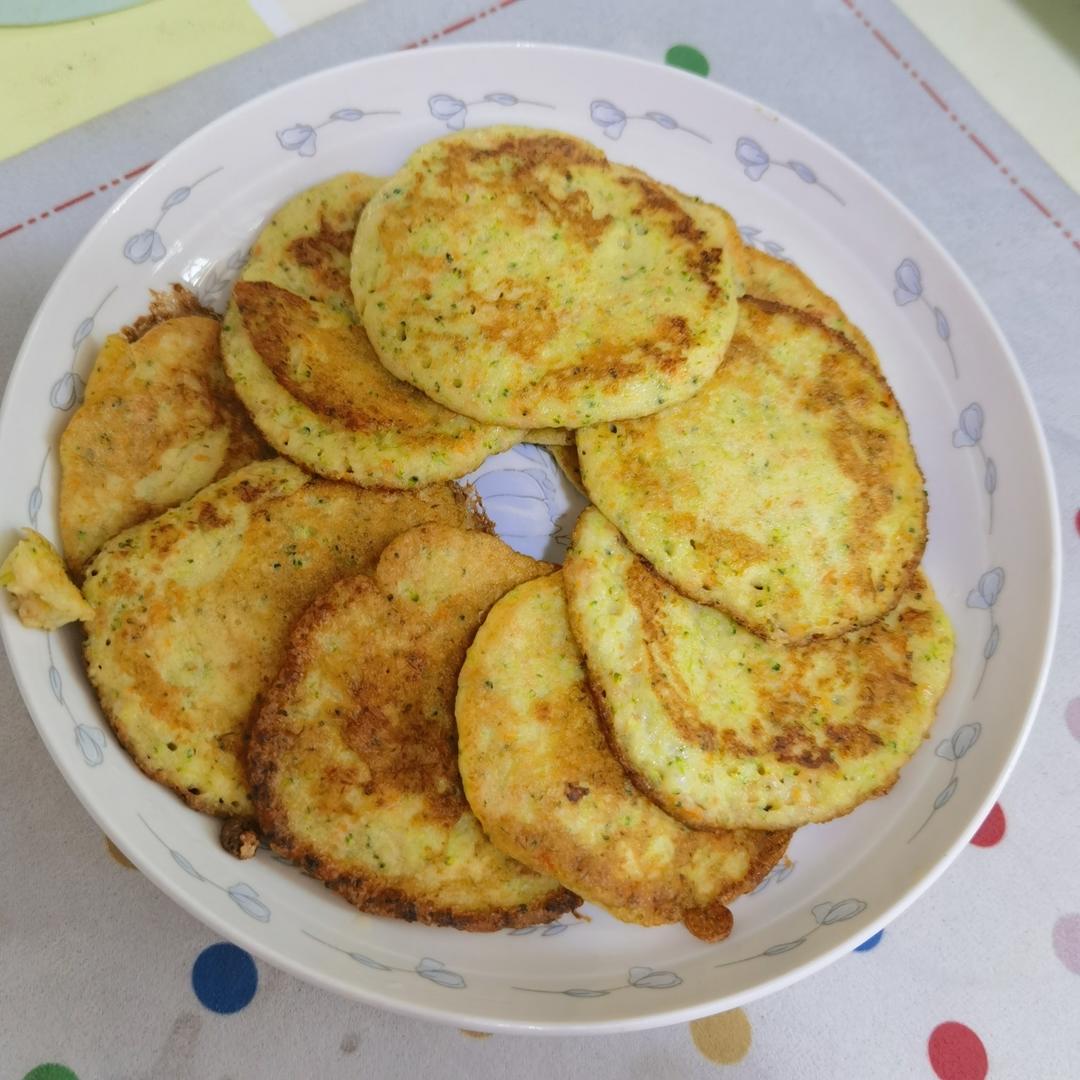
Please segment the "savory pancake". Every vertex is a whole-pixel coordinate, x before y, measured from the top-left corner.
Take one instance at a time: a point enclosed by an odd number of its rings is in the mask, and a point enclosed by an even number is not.
[[[533,872],[493,847],[466,802],[458,770],[454,702],[458,674],[469,642],[491,605],[513,586],[551,571],[550,566],[516,553],[494,536],[434,524],[409,531],[387,546],[372,577],[358,576],[339,582],[312,604],[292,632],[282,668],[253,724],[247,762],[261,829],[275,850],[306,868],[364,911],[464,929],[490,930],[549,921],[581,902],[553,879]]]
[[[471,645],[459,678],[456,710],[461,774],[471,806],[494,844],[539,872],[550,874],[588,900],[602,905],[623,921],[652,925],[685,920],[691,931],[712,941],[727,936],[732,921],[724,902],[753,888],[784,853],[790,834],[786,832],[702,832],[683,826],[638,792],[607,746],[587,687],[581,657],[568,626],[561,574],[522,584],[495,605]]]
[[[455,411],[488,423],[520,427],[570,427],[650,413],[693,395],[719,366],[737,319],[730,251],[740,240],[713,215],[698,219],[683,201],[643,173],[612,163],[593,145],[557,132],[498,126],[456,133],[420,147],[369,203],[361,217],[353,250],[352,281],[355,304],[377,354],[389,370]]]
[[[877,362],[876,354],[861,330],[850,321],[835,299],[821,291],[810,278],[792,263],[744,245],[736,271],[741,295],[782,304],[812,316],[829,329],[843,336],[866,358]]]
[[[355,319],[350,286],[350,255],[358,220],[364,207],[386,180],[349,171],[301,192],[278,210],[259,234],[241,276],[242,281],[272,283],[301,297],[320,302]]]
[[[585,486],[594,504],[621,530],[631,547],[686,596],[719,608],[763,638],[792,643],[836,636],[876,620],[896,605],[910,582],[926,542],[927,498],[904,416],[875,363],[809,316],[769,301],[741,300],[739,323],[723,367],[693,399],[646,418],[578,430],[576,442]]]
[[[191,806],[214,815],[250,815],[251,808],[242,761],[252,706],[279,670],[290,626],[306,606],[341,576],[372,571],[384,546],[401,531],[428,521],[468,527],[475,521],[464,492],[456,485],[430,486],[410,493],[374,490],[313,478],[288,461],[275,459],[247,466],[206,489],[187,502],[110,540],[87,568],[84,595],[95,610],[87,629],[85,652],[88,673],[117,736],[143,771],[178,792]]]
[[[317,474],[366,486],[405,488],[461,477],[480,465],[489,456],[520,442],[522,431],[485,425],[451,412],[389,373],[379,362],[362,328],[335,307],[296,295],[268,282],[237,282],[221,333],[225,364],[237,392],[268,442],[279,452]]]
[[[70,570],[78,576],[101,544],[124,529],[185,500],[211,482],[270,452],[251,424],[223,369],[218,339],[219,323],[209,317],[187,316],[156,323],[132,344],[118,333],[107,338],[90,373],[82,405],[74,413],[60,438],[59,453],[61,468],[59,511],[61,544]]]
[[[782,829],[832,819],[887,791],[927,735],[950,675],[954,639],[949,621],[920,570],[897,606],[879,622],[840,638],[798,647],[783,647],[762,641],[720,612],[681,596],[637,558],[598,509],[588,508],[579,520],[563,571],[572,629],[585,657],[591,686],[610,742],[639,788],[671,815],[696,828]]]

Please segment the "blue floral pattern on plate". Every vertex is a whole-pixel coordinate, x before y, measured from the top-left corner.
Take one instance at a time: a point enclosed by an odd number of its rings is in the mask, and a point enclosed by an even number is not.
[[[626,983],[617,986],[602,988],[592,988],[576,987],[560,990],[541,988],[513,986],[514,990],[545,994],[558,994],[575,998],[599,998],[624,989],[655,990],[671,989],[682,984],[683,980],[675,971],[654,969],[646,966],[637,966],[629,968]]]
[[[935,798],[929,813],[924,821],[909,839],[908,843],[915,839],[926,827],[935,814],[952,799],[959,785],[958,763],[977,742],[981,734],[982,728],[980,723],[965,723],[955,731],[951,738],[940,741],[935,750],[935,755],[952,763],[952,769],[947,783]]]
[[[235,251],[223,262],[219,261],[208,266],[198,265],[185,271],[183,278],[195,294],[200,304],[207,309],[223,312],[227,303],[233,284],[249,258],[250,250],[245,247]]]
[[[365,110],[353,107],[343,107],[334,111],[324,120],[315,124],[300,122],[276,131],[276,137],[281,149],[306,158],[315,156],[318,149],[318,131],[336,123],[354,123],[372,116],[400,115],[399,110]]]
[[[837,192],[820,180],[815,172],[807,164],[794,160],[783,161],[775,159],[754,139],[747,136],[737,138],[735,149],[735,157],[743,167],[744,174],[752,181],[760,181],[769,169],[773,166],[790,170],[804,183],[816,186],[829,195],[841,205],[846,205],[844,200]]]
[[[788,878],[796,867],[796,863],[786,856],[781,861],[774,865],[756,887],[747,894],[751,896],[759,894],[771,884],[778,885]]]
[[[224,166],[219,166],[187,185],[174,189],[163,201],[159,214],[153,225],[130,237],[123,247],[123,256],[133,263],[140,264],[147,262],[157,263],[164,259],[167,250],[159,229],[164,219],[174,208],[187,200],[195,188],[221,171]]]
[[[988,533],[993,533],[994,521],[994,493],[997,487],[998,478],[997,467],[993,458],[988,456],[982,444],[985,415],[980,403],[973,402],[960,412],[958,428],[954,430],[952,438],[953,446],[957,448],[975,447],[981,456],[983,467],[983,485],[988,497]]]
[[[520,98],[512,93],[502,92],[489,92],[478,99],[468,102],[451,94],[441,93],[431,95],[428,100],[428,108],[432,117],[441,122],[451,131],[461,131],[466,124],[469,108],[492,104],[507,108],[523,105],[546,109],[555,109],[553,105],[538,101]]]
[[[519,928],[509,931],[507,936],[516,937],[528,936],[538,932],[540,937],[546,937],[558,936],[579,923],[575,922],[554,922],[546,924],[537,924]]]
[[[995,607],[1005,583],[1005,571],[1000,566],[992,569],[981,575],[977,587],[969,592],[966,601],[967,607],[987,611],[990,626],[989,633],[983,648],[983,667],[977,684],[973,696],[978,694],[985,678],[989,663],[998,650],[1001,637],[1000,625],[995,618]]]
[[[951,339],[951,326],[944,312],[925,296],[921,269],[915,261],[909,257],[903,259],[894,273],[895,284],[893,292],[895,302],[900,306],[906,306],[917,301],[921,302],[932,314],[937,335],[945,344],[951,362],[954,378],[959,378],[958,366]]]
[[[81,402],[85,388],[85,382],[76,370],[83,346],[93,331],[96,319],[103,307],[116,291],[117,287],[115,284],[104,296],[92,313],[83,319],[75,329],[72,339],[72,355],[68,370],[51,386],[49,398],[52,407],[61,411],[68,411]]]
[[[762,251],[782,261],[789,262],[793,261],[785,253],[784,246],[775,241],[762,238],[763,231],[760,227],[746,225],[738,227],[740,235],[745,246]]]
[[[866,902],[859,899],[849,898],[838,902],[824,901],[814,906],[810,912],[816,924],[804,934],[797,938],[771,946],[759,953],[714,965],[717,968],[727,967],[764,957],[778,956],[802,946],[812,935],[822,928],[851,919],[861,914],[868,906]]]
[[[366,955],[337,946],[305,930],[305,936],[335,951],[347,956],[357,963],[369,969],[381,972],[399,972],[415,974],[426,980],[444,988],[456,990],[465,988],[467,984],[463,976],[451,970],[440,960],[429,957],[422,957],[414,967],[396,967],[376,960]]]
[[[593,123],[600,127],[606,137],[617,141],[621,137],[628,123],[640,120],[649,121],[667,131],[681,131],[708,143],[712,141],[702,133],[680,124],[675,118],[664,112],[653,110],[640,114],[629,114],[609,100],[597,99],[590,103],[590,117]]]
[[[178,867],[191,877],[224,893],[246,914],[257,921],[265,923],[271,920],[271,911],[252,886],[244,882],[238,882],[229,886],[223,886],[213,881],[198,871],[189,859],[179,851],[171,847],[141,814],[137,814],[139,819],[147,829],[166,849]]]

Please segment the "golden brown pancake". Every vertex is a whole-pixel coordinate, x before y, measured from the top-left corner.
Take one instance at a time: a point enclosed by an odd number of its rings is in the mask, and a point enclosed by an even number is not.
[[[449,408],[487,423],[525,428],[570,427],[650,413],[693,395],[720,364],[737,318],[730,251],[741,243],[724,215],[700,214],[676,194],[639,171],[611,163],[597,147],[562,133],[515,127],[492,127],[461,132],[421,146],[367,205],[357,230],[352,263],[353,296],[372,344],[386,368]]]
[[[130,343],[120,334],[107,337],[89,377],[83,403],[72,416],[60,439],[61,477],[59,503],[61,542],[68,566],[76,576],[105,541],[125,529],[187,499],[207,484],[271,452],[249,420],[222,366],[216,319],[187,315],[144,326],[142,336]]]
[[[522,584],[495,605],[470,648],[459,680],[456,709],[461,772],[469,802],[495,845],[539,872],[552,875],[589,901],[600,904],[625,921],[648,925],[685,921],[693,933],[712,941],[727,936],[732,918],[724,903],[753,888],[784,853],[790,834],[746,831],[706,833],[681,825],[638,792],[606,744],[587,686],[581,658],[568,624],[560,574]]]
[[[302,865],[364,911],[461,929],[490,930],[547,922],[581,902],[553,879],[527,869],[492,846],[466,802],[458,769],[453,706],[458,673],[468,644],[492,603],[517,583],[549,573],[552,567],[516,553],[494,536],[436,525],[410,530],[387,546],[372,577],[358,576],[337,583],[308,609],[291,636],[283,666],[253,726],[248,764],[259,821],[274,850]]]
[[[723,367],[694,398],[652,416],[580,430],[575,437],[583,479],[590,498],[655,570],[689,598],[718,607],[753,632],[775,641],[793,643],[838,636],[880,618],[897,604],[912,578],[925,546],[927,502],[923,481],[901,409],[874,362],[808,315],[771,302],[744,298],[737,330]]]
[[[447,410],[389,373],[379,362],[362,328],[340,310],[289,292],[268,282],[237,282],[221,334],[226,367],[240,396],[263,435],[278,451],[316,474],[368,486],[409,488],[464,476],[491,455],[520,442],[523,432],[478,423]]]
[[[563,571],[572,630],[585,656],[590,681],[610,743],[640,789],[668,813],[696,829],[777,829],[830,820],[889,790],[932,726],[936,706],[949,680],[953,650],[953,628],[920,571],[893,611],[873,625],[825,642],[787,648],[761,640],[718,611],[681,596],[635,556],[609,521],[593,507],[580,517]]]
[[[88,567],[83,593],[95,612],[87,627],[85,654],[88,673],[115,733],[143,772],[179,793],[191,806],[210,814],[246,816],[252,813],[242,759],[252,708],[280,668],[291,624],[310,602],[342,576],[372,571],[384,546],[403,530],[432,520],[469,528],[475,521],[461,487],[437,484],[412,492],[374,490],[314,478],[286,460],[275,459],[247,466],[204,490],[187,502],[110,540]]]

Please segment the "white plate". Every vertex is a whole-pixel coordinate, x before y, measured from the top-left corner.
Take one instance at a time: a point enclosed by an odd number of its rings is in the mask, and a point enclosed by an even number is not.
[[[56,537],[55,444],[103,336],[145,309],[148,289],[182,279],[219,308],[256,232],[273,208],[298,190],[346,169],[388,174],[419,144],[451,130],[500,122],[550,126],[593,140],[611,155],[730,208],[749,243],[794,260],[838,299],[873,342],[907,416],[927,480],[932,510],[926,568],[958,631],[957,667],[931,736],[891,794],[836,822],[799,831],[783,864],[751,895],[734,903],[735,930],[727,942],[705,946],[680,927],[646,929],[623,925],[601,912],[530,931],[473,935],[362,916],[297,871],[266,855],[238,864],[217,847],[217,826],[141,775],[110,734],[80,668],[78,632],[45,635],[20,628],[4,605],[2,624],[7,652],[42,738],[76,794],[105,831],[160,888],[215,930],[295,975],[369,1003],[472,1028],[561,1032],[611,1031],[671,1023],[737,1005],[805,976],[857,945],[893,918],[939,875],[986,815],[1020,749],[1045,678],[1056,614],[1060,561],[1048,457],[1026,388],[1001,334],[957,267],[917,222],[868,176],[806,131],[733,92],[694,76],[612,55],[555,47],[496,45],[421,50],[345,65],[271,92],[216,121],[161,160],[111,209],[73,255],[40,308],[11,377],[0,417],[4,540],[29,521]],[[522,447],[484,465],[480,486],[490,512],[509,541],[531,553],[556,552],[577,507],[545,452]]]

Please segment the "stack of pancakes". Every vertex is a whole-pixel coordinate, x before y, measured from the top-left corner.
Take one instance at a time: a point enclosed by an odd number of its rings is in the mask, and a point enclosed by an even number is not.
[[[96,612],[87,629],[87,669],[113,727],[139,766],[208,814],[254,818],[270,845],[364,911],[481,931],[548,921],[588,899],[631,923],[681,922],[707,941],[730,932],[729,900],[753,888],[783,854],[794,828],[838,816],[888,789],[927,733],[951,671],[952,629],[918,567],[926,540],[927,498],[905,420],[869,344],[834,302],[791,265],[743,248],[731,217],[561,133],[499,127],[459,133],[421,147],[389,181],[347,173],[301,193],[276,214],[258,238],[221,324],[198,312],[108,341],[61,445],[64,553]],[[518,441],[545,443],[593,505],[582,514],[563,570],[510,551],[456,480]],[[115,418],[138,420],[119,439]]]

